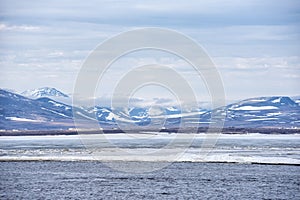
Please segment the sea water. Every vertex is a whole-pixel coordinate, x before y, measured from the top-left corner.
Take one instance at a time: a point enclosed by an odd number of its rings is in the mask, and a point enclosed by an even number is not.
[[[3,199],[139,199],[231,199],[251,199],[255,200],[260,199],[300,199],[300,169],[298,166],[286,165],[268,165],[246,164],[218,163],[208,163],[176,162],[160,170],[147,173],[138,174],[121,172],[117,171],[97,161],[78,161],[74,162],[66,161],[50,161],[44,162],[38,161],[24,162],[2,162],[0,165],[0,198]]]
[[[94,156],[93,151],[80,136],[20,136],[0,137],[0,194],[1,199],[300,199],[300,135],[266,135],[260,134],[238,135],[224,135],[220,136],[213,148],[206,152],[201,145],[206,138],[205,134],[196,136],[188,147],[179,143],[169,147],[167,152],[178,152],[178,149],[184,148],[181,155],[170,160],[168,154],[158,159],[154,156],[145,156],[145,152],[153,152],[165,147],[175,136],[171,134],[164,134],[157,137],[145,137],[141,139],[139,135],[115,134],[109,136],[109,146],[101,145],[103,152],[115,152],[113,147],[125,150],[125,155],[112,154],[112,156]],[[155,166],[149,171],[137,171],[144,166]],[[127,170],[133,168],[134,172]],[[130,154],[133,149],[134,154]]]

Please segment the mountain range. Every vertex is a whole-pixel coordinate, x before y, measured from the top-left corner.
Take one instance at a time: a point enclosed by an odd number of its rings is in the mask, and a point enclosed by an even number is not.
[[[53,99],[56,97],[69,98],[67,95],[54,88],[45,87],[17,94],[13,92],[1,89],[0,94],[0,131],[41,130],[70,130],[76,128],[73,121],[75,114],[77,119],[82,120],[82,128],[89,128],[85,121],[92,120],[97,121],[102,128],[106,130],[113,130],[122,127],[133,128],[150,129],[154,127],[162,127],[165,129],[175,129],[181,127],[189,128],[198,127],[207,128],[211,122],[211,117],[213,112],[222,112],[224,115],[224,127],[229,129],[232,128],[244,128],[248,129],[263,128],[292,129],[300,130],[300,110],[299,99],[292,99],[286,96],[258,97],[244,100],[213,110],[205,110],[200,108],[193,112],[185,112],[174,106],[167,107],[163,107],[157,110],[148,107],[114,108],[104,107],[100,105],[89,107],[72,106]]]

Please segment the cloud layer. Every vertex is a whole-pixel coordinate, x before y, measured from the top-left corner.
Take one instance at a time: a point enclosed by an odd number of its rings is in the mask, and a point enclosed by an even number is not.
[[[1,71],[0,88],[10,88],[21,91],[31,88],[46,86],[56,87],[68,93],[72,93],[74,81],[83,61],[97,45],[115,34],[135,28],[151,26],[169,28],[179,31],[194,39],[205,48],[214,61],[220,71],[228,98],[237,99],[253,96],[278,95],[299,95],[300,59],[300,35],[299,31],[300,13],[300,2],[296,0],[279,1],[269,0],[264,1],[254,0],[239,1],[227,0],[197,1],[134,1],[125,0],[105,1],[39,1],[31,0],[27,1],[5,0],[0,2],[0,63]],[[157,53],[142,52],[138,54],[130,55],[113,65],[105,80],[99,88],[103,88],[102,95],[109,93],[122,74],[137,65],[157,63],[174,67],[186,77],[201,97],[208,94],[203,83],[193,72],[189,65],[176,56]],[[105,85],[109,79],[111,84]]]

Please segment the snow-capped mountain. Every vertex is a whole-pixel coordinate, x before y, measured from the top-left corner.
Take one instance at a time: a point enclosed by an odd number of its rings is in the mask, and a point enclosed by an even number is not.
[[[290,128],[295,127],[300,127],[300,106],[289,97],[279,96],[277,97],[266,97],[252,98],[248,99],[235,103],[229,105],[224,108],[218,110],[216,111],[220,111],[223,109],[223,112],[226,113],[225,123],[225,127],[286,127]],[[211,116],[210,115],[211,112],[208,112],[201,116],[200,121],[209,121]]]
[[[62,130],[66,130],[70,128],[75,128],[74,123],[73,116],[73,112],[78,113],[77,119],[83,120],[92,119],[94,116],[89,113],[85,110],[80,108],[71,106],[54,100],[46,97],[35,99],[28,98],[18,94],[10,92],[0,89],[0,130],[56,130],[58,129]],[[81,125],[84,126],[85,124]]]
[[[128,127],[129,125],[146,126],[150,125],[154,126],[163,123],[160,121],[164,120],[165,127],[166,126],[175,124],[179,124],[181,119],[181,111],[175,107],[161,108],[159,112],[155,111],[151,108],[146,107],[146,108],[137,107],[133,107],[129,109],[119,108],[111,109],[106,107],[96,106],[89,109],[89,113],[94,113],[99,123],[103,124],[107,124],[116,125],[119,123],[126,123]]]
[[[239,102],[233,103],[227,106],[211,111],[199,109],[187,112],[183,111],[176,107],[147,107],[118,108],[112,109],[107,107],[97,106],[85,108],[86,107],[73,107],[67,104],[45,97],[34,99],[28,98],[21,95],[3,90],[0,90],[0,130],[14,130],[12,129],[22,130],[63,129],[64,130],[75,127],[73,122],[74,118],[82,120],[83,124],[83,128],[88,128],[88,123],[84,124],[89,120],[97,121],[102,128],[109,129],[116,129],[121,123],[123,127],[133,127],[150,128],[162,125],[166,128],[177,128],[183,126],[184,128],[203,127],[208,127],[211,123],[211,116],[212,112],[221,113],[224,117],[224,126],[228,128],[232,127],[241,128],[300,128],[300,105],[288,97],[281,96],[275,97],[263,97],[247,99]]]
[[[114,114],[113,114],[111,109],[109,108],[97,106],[96,105],[93,109],[94,114],[95,113],[97,120],[101,123],[111,123],[115,124],[115,121]]]
[[[299,106],[300,104],[300,96],[295,96],[291,98],[293,99],[292,100],[298,104]]]
[[[41,88],[31,90],[27,90],[21,93],[21,95],[31,98],[51,97],[61,97],[68,98],[68,95],[65,94],[58,90],[54,88],[48,87],[43,87]]]
[[[46,128],[56,129],[69,127],[73,127],[72,109],[70,106],[60,103],[48,98],[34,99],[27,98],[23,96],[3,90],[0,90],[0,129],[4,129],[8,130],[15,129],[48,129]]]
[[[131,108],[129,111],[129,115],[132,121],[134,121],[134,123],[141,126],[145,126],[150,124],[151,123],[151,119],[149,115],[149,110],[146,108],[142,108],[138,107],[140,108]]]
[[[165,127],[168,127],[169,125],[180,124],[182,116],[181,113],[182,113],[180,109],[176,107],[172,106],[173,107],[166,107],[165,110],[165,114],[167,119],[166,119],[165,123]]]

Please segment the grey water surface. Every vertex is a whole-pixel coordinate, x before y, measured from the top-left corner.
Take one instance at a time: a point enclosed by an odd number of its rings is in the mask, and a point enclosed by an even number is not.
[[[30,162],[0,162],[0,195],[1,199],[257,199],[300,199],[300,166],[280,165],[234,164],[224,163],[202,163],[180,162],[174,163],[161,170],[149,173],[139,174],[133,174],[115,171],[100,162],[90,161],[62,162],[47,161],[49,162],[34,161]]]

